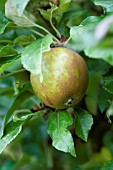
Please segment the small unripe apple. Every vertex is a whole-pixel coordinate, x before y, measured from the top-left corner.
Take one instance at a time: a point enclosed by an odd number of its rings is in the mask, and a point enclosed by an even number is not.
[[[88,70],[85,62],[81,56],[73,51],[66,48],[60,47],[56,47],[58,48],[53,48],[48,51],[43,53],[42,58],[42,71],[43,79],[42,83],[40,80],[40,76],[36,74],[31,74],[31,83],[35,93],[44,104],[53,108],[61,109],[76,105],[76,104],[80,102],[84,95],[86,91],[88,84]]]

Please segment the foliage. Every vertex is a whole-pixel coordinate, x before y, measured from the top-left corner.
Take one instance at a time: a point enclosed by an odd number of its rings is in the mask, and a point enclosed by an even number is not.
[[[79,1],[69,0],[51,0],[50,2],[45,0],[40,1],[30,0],[1,0],[0,5],[0,151],[1,155],[0,164],[0,170],[7,169],[5,170],[26,169],[31,170],[59,169],[70,170],[74,169],[81,170],[104,170],[113,169],[113,127],[112,123],[113,109],[113,0],[83,0]],[[85,59],[89,72],[89,85],[85,95],[81,102],[74,108],[70,108],[63,110],[56,110],[46,106],[41,102],[39,98],[35,96],[30,83],[30,72],[40,75],[40,82],[43,78],[42,67],[42,53],[55,46],[63,46],[79,53]],[[64,151],[60,152],[56,150]],[[67,152],[66,154],[62,152]]]

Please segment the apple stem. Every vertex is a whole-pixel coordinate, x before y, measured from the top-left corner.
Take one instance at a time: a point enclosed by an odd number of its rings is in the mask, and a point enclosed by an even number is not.
[[[57,9],[59,7],[54,8],[51,12],[50,19],[50,23],[53,29],[57,34],[60,39],[61,39],[61,35],[59,31],[57,30],[52,21],[52,17],[53,11]]]
[[[43,27],[34,23],[33,23],[35,27],[39,28],[44,31],[48,34],[50,34],[57,43],[60,44],[60,41],[51,33],[46,29]]]

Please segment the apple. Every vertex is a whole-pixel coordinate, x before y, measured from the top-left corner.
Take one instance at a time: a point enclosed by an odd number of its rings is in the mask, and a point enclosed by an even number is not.
[[[30,77],[31,83],[35,93],[42,102],[48,106],[53,108],[60,109],[68,108],[69,107],[74,106],[79,103],[82,99],[86,91],[88,84],[88,70],[86,64],[84,60],[80,55],[73,51],[69,49],[62,47],[57,47],[55,48],[51,48],[50,51],[44,52],[42,56],[42,71],[43,79],[41,83],[40,79],[40,75],[31,73]]]

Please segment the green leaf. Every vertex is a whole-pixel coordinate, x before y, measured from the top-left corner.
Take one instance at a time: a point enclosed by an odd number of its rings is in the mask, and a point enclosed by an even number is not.
[[[101,41],[98,45],[91,47],[85,49],[85,53],[88,57],[98,59],[102,59],[109,63],[109,64],[113,65],[113,42],[111,38],[106,38],[105,40]]]
[[[113,5],[111,6],[106,9],[106,13],[113,13]]]
[[[7,0],[0,0],[0,10],[4,11],[5,9],[5,4]]]
[[[81,109],[76,109],[75,112],[75,132],[77,136],[85,141],[87,141],[88,136],[89,132],[90,129],[91,131],[91,127],[93,124],[93,120],[92,116],[88,111]]]
[[[66,13],[69,18],[66,18],[65,20],[65,16],[63,20],[66,21],[67,20],[66,24],[65,22],[66,25],[64,25],[70,28],[73,26],[80,24],[80,21],[84,19],[81,18],[84,18],[85,14],[86,16],[87,11],[82,9],[83,10],[80,10],[76,11],[76,14],[75,11],[75,10],[68,11],[67,13]],[[68,16],[70,13],[70,17]]]
[[[27,36],[23,35],[21,35],[15,39],[13,43],[15,44],[13,45],[17,45],[26,46],[30,44],[37,39],[32,35]]]
[[[19,56],[18,55],[10,57],[0,58],[0,74],[6,70],[7,68],[13,64],[15,60],[19,58]]]
[[[98,104],[97,106],[98,102],[98,90],[101,78],[101,74],[98,72],[90,72],[89,77],[89,83],[88,88],[86,93],[87,93],[85,100],[87,108],[89,112],[95,115],[96,113],[97,115]]]
[[[79,10],[75,8],[75,9],[70,10],[63,14],[63,16],[60,23],[59,22],[58,28],[62,36],[63,34],[65,37],[69,37],[69,33],[70,29],[68,29],[72,27],[73,26],[81,24],[80,23],[83,19],[81,18],[84,18],[85,14],[86,16],[87,11],[83,9],[81,10]],[[76,14],[75,12],[76,9]]]
[[[102,87],[99,91],[98,98],[98,102],[99,108],[102,113],[106,110],[107,107],[108,109],[109,104],[109,100],[112,100],[113,99],[113,95],[111,94],[103,88]]]
[[[36,116],[38,117],[41,116],[43,114],[43,111],[37,111],[38,112],[32,113],[30,112],[30,109],[28,113],[26,113],[26,110],[25,111],[23,110],[22,111],[20,110],[15,111],[13,116],[13,120],[14,122],[17,122],[17,121],[24,121],[25,119],[33,117],[33,116]],[[21,112],[18,111],[21,111]],[[23,112],[22,112],[23,111]],[[24,112],[25,112],[25,113]],[[19,114],[20,113],[20,114]]]
[[[3,125],[1,128],[2,130],[0,132],[0,137],[3,136],[3,132],[4,128],[9,120],[13,114],[16,108],[20,106],[20,104],[24,102],[26,99],[30,98],[33,94],[30,89],[28,84],[26,84],[17,96],[16,95],[12,101],[12,103],[6,114]]]
[[[47,10],[41,9],[39,9],[39,10],[41,14],[46,20],[50,21],[51,14],[53,15],[51,16],[57,20],[57,23],[59,23],[62,15],[60,14],[67,11],[70,3],[71,3],[71,0],[60,0],[59,2],[59,6],[58,6],[54,4],[50,3],[51,7],[51,8]]]
[[[53,113],[52,112],[50,118],[49,116],[48,127],[48,133],[52,139],[53,140],[52,144],[55,148],[64,152],[67,152],[74,156],[76,156],[74,146],[73,140],[71,134],[67,129],[68,126],[72,125],[73,122],[72,119],[71,115],[66,111],[62,110],[58,110],[60,111],[57,111]]]
[[[34,93],[30,92],[28,86],[26,85],[19,94],[15,97],[13,102],[11,106],[6,114],[5,121],[4,120],[4,125],[6,125],[6,124],[11,117],[16,108],[20,106],[19,105],[25,101],[26,99],[30,98],[33,94]]]
[[[4,134],[0,140],[0,154],[1,154],[7,145],[14,140],[21,131],[22,129],[22,125],[28,120],[29,120],[30,117],[35,116],[39,116],[43,113],[41,112],[37,112],[35,115],[33,114],[28,113],[20,118],[17,117],[15,117],[19,119],[18,120],[16,119],[15,123],[13,120],[9,122],[6,126],[4,130]]]
[[[16,137],[20,132],[22,129],[22,125],[24,121],[16,122],[10,121],[12,122],[8,123],[5,129],[5,131],[4,135],[0,140],[0,155],[2,153],[5,148],[12,140],[16,138]]]
[[[23,12],[29,1],[30,0],[23,0],[25,1],[21,0],[12,0],[14,1],[10,0],[12,1],[8,0],[11,2],[12,2],[12,3],[17,10],[18,14],[18,16],[20,16],[24,13]]]
[[[16,50],[14,50],[13,46],[12,46],[8,44],[9,45],[4,46],[0,48],[0,57],[9,57],[13,56],[17,54]]]
[[[113,101],[109,101],[110,105],[106,112],[106,115],[110,124],[111,123],[113,122],[110,120],[110,116],[113,116]]]
[[[59,13],[58,9],[60,9],[54,4],[50,3],[51,8],[47,10],[41,9],[39,9],[39,10],[41,14],[46,20],[50,22],[50,19],[53,18],[56,20],[56,21],[58,25],[61,19],[62,15],[63,14]]]
[[[81,25],[86,26],[90,26],[92,24],[98,24],[103,18],[104,17],[94,16],[90,16],[86,18],[81,22],[80,26]]]
[[[66,12],[68,9],[71,2],[71,0],[59,0],[59,6],[58,11],[61,12]]]
[[[87,18],[78,26],[71,27],[70,32],[70,40],[66,46],[68,47],[66,48],[69,48],[75,51],[80,51],[84,50],[89,47],[96,45],[98,42],[96,38],[94,33],[97,25],[98,25],[99,21],[103,18],[101,17],[96,17],[92,16]],[[93,38],[93,42],[92,40]]]
[[[108,63],[101,59],[93,59],[86,57],[85,56],[85,60],[87,64],[89,72],[100,72],[102,75],[105,74],[108,70],[110,66]]]
[[[13,21],[15,24],[21,27],[29,27],[34,26],[34,22],[32,20],[31,15],[26,12],[26,11],[20,16],[18,15],[18,11],[14,4],[13,5],[13,1],[12,0],[8,0],[5,5],[5,13],[6,17]]]
[[[0,12],[0,34],[2,34],[7,26],[10,22],[4,15],[1,10]]]
[[[94,3],[96,5],[102,6],[102,7],[106,9],[106,12],[108,10],[110,12],[112,12],[112,10],[109,10],[112,6],[113,8],[113,1],[111,0],[95,0]]]
[[[41,38],[37,40],[31,44],[26,47],[22,54],[21,60],[23,65],[25,69],[33,73],[34,74],[38,74],[40,75],[40,79],[41,83],[43,81],[42,66],[42,55],[45,51],[49,51],[50,49],[50,45],[53,41],[52,40],[52,36],[48,34],[49,35],[47,35],[43,38]]]
[[[29,109],[28,112],[26,109],[20,110],[16,110],[15,112],[15,109],[19,106],[20,106],[21,103],[23,103],[25,98],[27,99],[32,96],[32,92],[31,94],[29,86],[26,85],[24,89],[24,90],[22,90],[20,94],[15,98],[17,99],[12,100],[12,105],[11,105],[9,110],[7,114],[6,116],[7,118],[5,120],[10,116],[11,117],[12,115],[11,113],[11,115],[8,114],[12,111],[13,115],[13,121],[12,121],[5,126],[6,122],[4,125],[3,123],[1,124],[0,135],[3,137],[0,140],[0,153],[4,150],[7,145],[8,144],[18,135],[21,130],[22,126],[22,124],[26,122],[28,120],[34,116],[38,116],[38,117],[42,115],[43,112],[41,111],[39,111],[35,113],[31,113]],[[28,92],[24,92],[25,88],[27,90],[25,91],[29,90]],[[9,102],[11,100],[10,98]],[[28,93],[29,92],[29,94],[26,93]],[[21,98],[22,96],[22,100]]]
[[[113,69],[112,66],[108,73],[103,76],[104,78],[104,87],[109,93],[113,94]]]
[[[113,160],[107,162],[103,165],[105,166],[102,166],[101,170],[112,170],[113,168]]]
[[[6,131],[4,136],[0,139],[0,155],[2,152],[9,143],[19,134],[22,128],[21,123],[22,125],[22,121],[20,124],[20,122],[18,123],[10,122],[7,126],[7,131]]]
[[[43,9],[39,9],[40,12],[43,17],[48,21],[50,21],[50,18],[51,12],[52,11],[48,10],[47,11]]]

